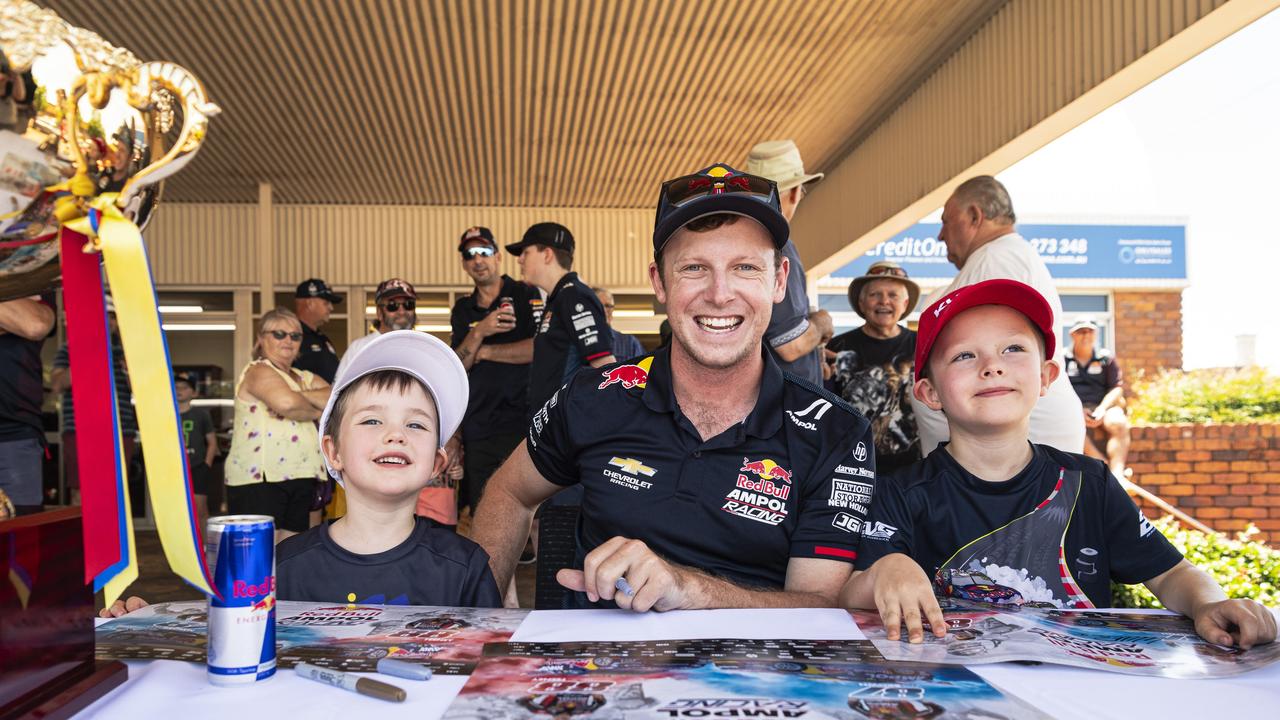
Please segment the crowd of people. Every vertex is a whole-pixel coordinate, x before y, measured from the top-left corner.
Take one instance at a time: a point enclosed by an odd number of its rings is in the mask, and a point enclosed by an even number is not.
[[[321,329],[340,297],[319,278],[298,285],[296,311],[274,308],[262,316],[252,362],[238,374],[227,474],[229,509],[276,518],[279,596],[288,600],[490,606],[510,603],[514,566],[530,555],[534,518],[545,503],[577,506],[576,557],[558,573],[563,607],[615,607],[637,611],[731,607],[858,607],[878,609],[892,636],[946,635],[938,599],[975,587],[1000,588],[1002,601],[1068,608],[1108,607],[1111,581],[1145,584],[1165,606],[1193,618],[1198,632],[1211,642],[1242,647],[1275,640],[1275,618],[1257,602],[1233,599],[1153,528],[1124,490],[1123,385],[1115,359],[1097,347],[1098,325],[1084,320],[1070,329],[1071,347],[1058,354],[1063,307],[1043,261],[1017,232],[1012,200],[1000,182],[986,175],[961,182],[945,203],[940,237],[960,274],[922,304],[920,287],[894,262],[876,263],[849,285],[849,303],[865,324],[836,338],[830,314],[810,308],[790,221],[818,174],[807,174],[793,142],[761,143],[749,154],[745,173],[721,162],[660,185],[648,278],[669,322],[670,338],[648,353],[611,328],[613,297],[574,272],[576,241],[568,227],[538,222],[504,250],[518,260],[520,281],[500,273],[501,246],[485,226],[466,229],[458,243],[461,265],[475,286],[453,306],[451,344],[414,330],[417,293],[404,279],[386,279],[376,291],[378,329],[339,357]],[[16,359],[48,331],[48,304],[34,299],[0,307],[0,351]],[[7,468],[30,453],[17,425],[0,429],[0,460]],[[456,531],[460,507],[473,515],[468,538]],[[144,603],[132,598],[103,611],[120,615]],[[1106,436],[1086,455],[1089,428]],[[923,304],[915,331],[904,323]]]

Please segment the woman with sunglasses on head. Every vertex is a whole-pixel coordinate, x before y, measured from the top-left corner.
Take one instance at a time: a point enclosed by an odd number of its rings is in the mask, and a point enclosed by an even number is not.
[[[233,514],[264,514],[275,518],[276,540],[307,530],[311,523],[309,515],[316,496],[317,483],[326,475],[314,422],[320,417],[330,394],[330,385],[313,373],[291,367],[298,354],[302,338],[301,322],[293,312],[277,307],[264,314],[253,352],[254,359],[241,373],[236,386],[232,442],[226,466],[229,511]]]

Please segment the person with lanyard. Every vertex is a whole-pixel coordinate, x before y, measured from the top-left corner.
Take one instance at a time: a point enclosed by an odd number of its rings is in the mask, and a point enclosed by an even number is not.
[[[901,266],[891,261],[880,261],[871,265],[863,276],[853,279],[848,290],[849,303],[866,324],[835,337],[827,344],[827,350],[835,353],[834,385],[837,393],[866,416],[871,422],[876,441],[877,468],[882,475],[920,459],[919,442],[910,400],[913,386],[913,360],[917,333],[899,324],[915,307],[921,290]]]
[[[612,351],[612,335],[600,300],[572,269],[575,247],[574,237],[566,227],[551,221],[532,225],[518,243],[507,245],[506,250],[517,257],[525,281],[548,295],[535,339],[529,381],[529,409],[538,408],[583,367],[600,367],[615,361]]]
[[[338,369],[339,359],[333,344],[321,329],[328,321],[335,305],[343,300],[321,278],[311,278],[297,285],[295,293],[295,304],[296,314],[302,325],[303,338],[293,368],[310,371],[328,383],[332,383]]]
[[[535,508],[567,487],[581,486],[584,494],[577,530],[577,564],[558,573],[569,606],[616,606],[636,611],[728,607],[833,606],[857,554],[862,522],[872,501],[876,480],[873,440],[867,419],[834,395],[782,371],[762,340],[774,306],[784,296],[789,263],[780,251],[789,234],[774,182],[720,164],[662,184],[649,277],[658,301],[665,304],[672,327],[672,344],[650,356],[578,373],[534,414],[526,439],[493,477],[477,513],[473,536],[488,551],[499,587],[508,582]],[[787,411],[808,413],[813,426],[800,427],[783,419]]]
[[[529,372],[534,353],[535,313],[541,311],[542,299],[537,290],[502,273],[500,251],[489,228],[476,226],[462,233],[458,248],[463,269],[474,282],[473,293],[458,298],[451,311],[451,345],[467,372],[470,388],[467,410],[459,431],[451,445],[455,446],[459,437],[462,445],[463,481],[458,500],[461,507],[475,508],[489,478],[523,438],[522,428],[527,424]]]

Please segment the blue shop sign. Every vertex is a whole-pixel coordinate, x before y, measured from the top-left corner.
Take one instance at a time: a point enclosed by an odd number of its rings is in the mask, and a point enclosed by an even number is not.
[[[1186,280],[1185,225],[1018,224],[1018,231],[1038,251],[1054,278]],[[919,223],[877,246],[831,275],[848,279],[863,274],[870,265],[879,260],[892,260],[902,265],[911,277],[932,278],[951,278],[957,271],[946,259],[946,246],[937,239],[940,223]]]

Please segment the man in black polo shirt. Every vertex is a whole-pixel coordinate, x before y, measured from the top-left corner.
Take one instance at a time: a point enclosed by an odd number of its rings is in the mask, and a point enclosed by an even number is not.
[[[561,570],[557,579],[577,594],[574,604],[611,603],[638,611],[719,607],[832,606],[849,574],[875,485],[874,445],[868,421],[840,399],[799,378],[784,375],[762,341],[774,304],[785,295],[788,261],[778,253],[789,235],[773,182],[720,165],[663,184],[654,236],[655,258],[648,272],[658,300],[666,305],[672,329],[672,344],[650,356],[578,374],[533,416],[528,437],[492,479],[475,524],[475,538],[489,553],[499,584],[508,581],[534,507],[563,488],[580,484],[585,489],[577,535],[582,569]]]
[[[614,362],[611,332],[601,303],[589,286],[572,271],[575,242],[568,229],[556,223],[545,222],[530,226],[520,242],[506,246],[507,251],[517,256],[525,281],[546,293],[547,297],[535,340],[532,364],[529,379],[529,406],[531,410],[539,407],[580,370],[586,366],[599,367]]]
[[[295,294],[295,311],[302,325],[303,337],[299,353],[293,364],[295,368],[311,371],[332,385],[339,363],[337,353],[329,339],[320,329],[329,320],[334,305],[342,300],[322,279],[311,278],[298,285]]]
[[[1125,410],[1124,389],[1121,368],[1116,358],[1106,348],[1096,348],[1098,325],[1090,318],[1082,318],[1069,329],[1072,345],[1064,358],[1064,371],[1083,406],[1086,433],[1084,449],[1087,455],[1106,461],[1113,474],[1124,480],[1127,457],[1130,444],[1130,427]],[[1089,431],[1102,427],[1106,436],[1105,453],[1097,447]]]
[[[468,372],[471,393],[460,433],[463,447],[464,487],[459,494],[460,507],[476,507],[487,480],[523,438],[523,428],[527,426],[529,364],[533,356],[534,312],[542,309],[542,299],[536,290],[501,273],[498,247],[490,230],[484,227],[472,227],[462,234],[459,247],[463,269],[475,283],[473,293],[458,298],[451,312],[451,345]],[[510,298],[510,306],[504,306],[499,301]]]

